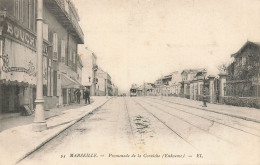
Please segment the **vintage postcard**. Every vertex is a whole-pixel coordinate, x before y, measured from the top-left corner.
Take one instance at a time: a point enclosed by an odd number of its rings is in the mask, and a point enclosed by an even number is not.
[[[115,165],[242,165],[260,165],[260,0],[0,0],[0,165],[94,165],[98,164]]]

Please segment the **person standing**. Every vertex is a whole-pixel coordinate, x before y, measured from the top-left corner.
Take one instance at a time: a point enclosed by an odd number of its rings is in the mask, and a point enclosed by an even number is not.
[[[77,94],[77,103],[80,104],[80,101],[81,93],[79,89],[76,94]]]
[[[85,96],[85,104],[89,103],[90,105],[90,93],[88,89],[86,89],[84,94]]]

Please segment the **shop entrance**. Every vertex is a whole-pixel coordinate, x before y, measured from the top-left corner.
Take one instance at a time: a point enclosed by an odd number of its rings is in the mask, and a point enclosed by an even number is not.
[[[1,97],[2,107],[2,113],[12,113],[19,112],[19,95],[18,97],[19,91],[19,87],[17,86],[6,85],[2,85],[1,88]]]

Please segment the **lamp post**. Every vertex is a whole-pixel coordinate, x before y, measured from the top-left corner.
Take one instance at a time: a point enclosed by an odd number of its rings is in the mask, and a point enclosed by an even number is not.
[[[37,82],[36,97],[35,104],[36,102],[35,116],[33,124],[33,131],[39,132],[47,129],[47,125],[45,119],[44,112],[44,108],[43,89],[43,63],[42,58],[43,60],[42,53],[43,47],[42,49],[43,43],[43,0],[38,0],[37,7],[38,14],[37,15]]]

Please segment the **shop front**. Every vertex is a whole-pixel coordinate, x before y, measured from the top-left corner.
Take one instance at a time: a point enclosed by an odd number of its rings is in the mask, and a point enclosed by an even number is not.
[[[34,34],[15,23],[10,20],[6,19],[2,24],[2,35],[0,35],[0,114],[6,113],[21,112],[23,109],[24,105],[28,105],[29,109],[33,109],[33,104],[35,99],[36,69],[36,38]]]
[[[76,96],[75,91],[78,89],[84,89],[84,87],[78,82],[68,75],[63,73],[61,73],[61,86],[62,90],[63,104],[68,104],[75,103],[76,101]]]

